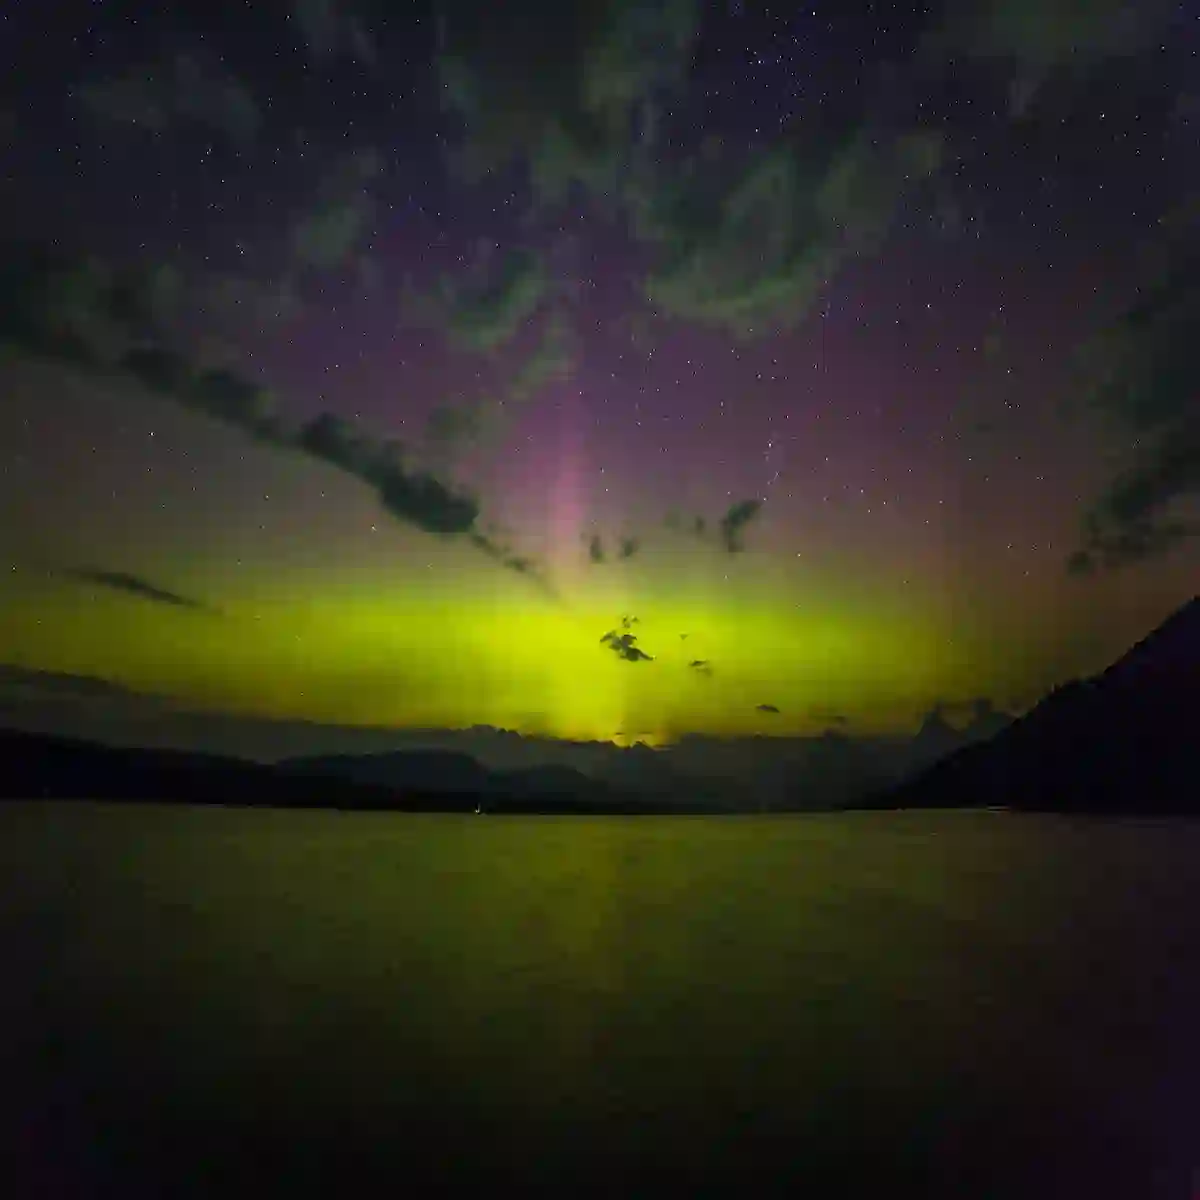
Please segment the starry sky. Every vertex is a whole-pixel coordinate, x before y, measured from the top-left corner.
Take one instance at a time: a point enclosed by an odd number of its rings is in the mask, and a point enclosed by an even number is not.
[[[1195,3],[1017,0],[935,5],[587,0],[558,14],[529,0],[400,4],[319,0],[163,6],[15,0],[0,19],[0,663],[98,678],[211,710],[338,724],[408,727],[495,725],[548,736],[667,742],[689,731],[733,735],[906,728],[935,703],[986,697],[1014,711],[1069,675],[1100,667],[1198,589],[1199,390],[1188,334],[1200,328],[1196,264],[1200,166],[1200,10]]]

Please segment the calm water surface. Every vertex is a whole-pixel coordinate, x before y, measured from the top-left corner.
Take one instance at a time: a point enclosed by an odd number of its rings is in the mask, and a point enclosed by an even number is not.
[[[31,804],[0,809],[0,1057],[9,1195],[205,1195],[246,1183],[317,1194],[359,1188],[368,1173],[394,1184],[666,1194],[1190,1197],[1200,1145],[1200,824],[1083,822],[995,813],[885,814],[749,819],[510,818],[311,813]]]

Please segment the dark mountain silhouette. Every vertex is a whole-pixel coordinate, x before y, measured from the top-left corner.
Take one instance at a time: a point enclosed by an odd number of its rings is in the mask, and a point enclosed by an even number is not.
[[[612,798],[612,791],[580,772],[568,767],[557,764],[546,764],[506,771],[498,775],[492,789],[497,791],[497,785],[515,795],[523,794],[532,797],[544,797],[574,795]]]
[[[291,776],[265,765],[232,758],[170,750],[126,749],[44,734],[0,730],[0,799],[67,799],[293,807],[389,808],[417,798],[397,796],[392,790],[366,784]]]
[[[426,751],[370,756],[336,756],[268,765],[234,758],[172,750],[123,748],[44,734],[0,729],[0,800],[60,799],[262,807],[425,812],[604,813],[630,814],[679,811],[676,804],[625,794],[567,767],[551,766],[492,773],[468,756],[450,752]]]
[[[1168,690],[1177,689],[1181,699],[1187,691],[1194,697],[1196,688],[1200,685],[1200,595],[1184,605],[1097,677],[1114,685],[1155,687]]]
[[[982,699],[934,709],[915,736],[861,737],[836,728],[820,736],[730,738],[688,734],[669,747],[566,741],[493,728],[353,731],[364,751],[254,758],[255,731],[236,739],[240,719],[216,714],[177,712],[103,681],[82,688],[69,679],[13,668],[20,690],[53,695],[48,709],[32,708],[22,697],[6,715],[18,727],[0,735],[8,750],[0,759],[0,796],[71,796],[245,804],[371,807],[432,811],[653,812],[755,812],[818,811],[841,808],[902,782],[945,755],[1011,720]],[[138,701],[132,709],[115,712],[137,720],[81,722],[82,728],[60,728],[62,692],[73,702],[66,716],[79,715],[75,701],[83,694],[89,713],[103,719],[109,708],[92,709],[93,698]],[[287,725],[282,741],[313,743],[348,732],[309,724]],[[973,721],[962,730],[948,723],[945,712],[974,709]],[[370,797],[342,785],[376,789]],[[205,740],[234,748],[212,751]]]
[[[420,750],[370,755],[343,755],[292,759],[276,765],[279,771],[310,777],[331,777],[384,786],[408,793],[414,790],[467,797],[485,811],[624,812],[647,810],[675,811],[686,798],[666,788],[622,786],[617,778],[594,778],[571,767],[554,763],[491,772],[470,756],[452,751]]]
[[[992,737],[1010,724],[1014,718],[1008,713],[998,710],[990,699],[982,698],[973,702],[971,708],[972,714],[970,722],[963,735],[970,740],[981,740]]]
[[[12,729],[114,747],[163,750],[284,765],[289,774],[314,770],[410,790],[428,787],[452,795],[493,788],[496,774],[508,775],[507,789],[535,795],[591,793],[576,775],[543,773],[553,767],[567,768],[635,800],[672,810],[756,812],[829,809],[903,782],[953,750],[996,731],[1011,719],[984,698],[945,701],[926,717],[919,735],[852,733],[843,717],[831,716],[839,741],[812,734],[735,736],[691,733],[666,746],[622,745],[610,740],[571,740],[483,725],[461,728],[351,727],[244,716],[192,708],[175,697],[137,692],[111,680],[0,664],[0,722]],[[412,759],[382,774],[366,760],[394,754],[445,756]]]
[[[1189,602],[1107,669],[1088,679],[1071,681],[1051,693],[1025,715],[990,738],[954,753],[902,786],[867,800],[866,807],[941,807],[1000,806],[1033,811],[1143,815],[1200,815],[1200,596]]]
[[[494,782],[494,775],[469,755],[448,750],[432,749],[416,749],[409,751],[369,755],[336,755],[307,757],[285,760],[275,768],[286,775],[331,777],[404,791],[427,790],[463,794],[473,794],[489,790]]]
[[[935,706],[923,719],[917,733],[906,748],[904,756],[905,765],[911,773],[921,770],[963,747],[963,737],[948,721],[941,706]]]
[[[690,785],[690,781],[681,779],[669,764],[669,752],[659,751],[639,742],[619,750],[600,766],[596,776],[614,787],[637,794],[664,796],[675,795]]]
[[[819,799],[814,807],[843,808],[896,776],[888,773],[869,743],[860,744],[838,730],[830,729],[815,741],[805,765],[805,783]]]

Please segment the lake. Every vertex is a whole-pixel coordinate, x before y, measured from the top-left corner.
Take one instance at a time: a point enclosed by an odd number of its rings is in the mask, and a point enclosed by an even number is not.
[[[1020,1197],[1189,1197],[1200,1154],[1200,823],[1088,821],[991,812],[889,813],[750,818],[499,818],[32,803],[0,807],[0,1091],[4,1106],[3,1195],[203,1195],[260,1181],[295,1192],[355,1192],[372,1176],[387,1184],[542,1192],[584,1187],[619,1194]]]

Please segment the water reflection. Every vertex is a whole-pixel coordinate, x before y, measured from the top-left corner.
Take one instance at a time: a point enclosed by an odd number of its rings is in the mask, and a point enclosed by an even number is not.
[[[737,820],[396,817],[41,806],[2,813],[7,958],[25,963],[15,1001],[26,1024],[7,1022],[3,1037],[40,1099],[43,1143],[62,1137],[84,1156],[169,1144],[186,1158],[195,1132],[226,1139],[205,1161],[239,1171],[249,1163],[372,1162],[399,1176],[558,1186],[584,1175],[617,1186],[825,1186],[832,1195],[885,1184],[949,1196],[1003,1185],[1027,1196],[1077,1189],[1084,1170],[1103,1194],[1177,1192],[1197,1137],[1199,830],[959,813]],[[63,1087],[77,1097],[61,1118]]]

